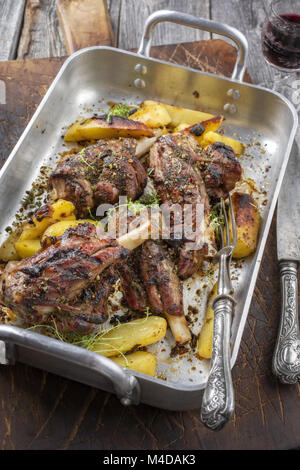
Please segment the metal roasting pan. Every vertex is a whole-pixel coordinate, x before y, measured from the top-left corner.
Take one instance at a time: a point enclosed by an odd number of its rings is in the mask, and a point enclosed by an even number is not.
[[[297,115],[295,109],[284,96],[258,86],[242,83],[247,57],[247,41],[239,31],[226,25],[171,11],[158,11],[147,19],[140,48],[137,54],[108,47],[92,47],[81,50],[72,55],[64,64],[19,140],[0,173],[0,205],[1,223],[0,244],[8,237],[4,229],[11,224],[26,190],[30,188],[39,173],[40,167],[49,161],[50,157],[63,149],[61,136],[63,127],[75,121],[83,107],[95,110],[95,105],[109,101],[138,103],[146,99],[153,99],[180,106],[199,109],[216,114],[224,113],[226,119],[224,128],[226,136],[236,133],[243,142],[260,141],[260,146],[254,145],[247,150],[247,157],[243,159],[245,174],[252,176],[267,193],[267,203],[262,208],[262,220],[257,250],[254,255],[245,261],[235,286],[235,297],[237,301],[231,332],[232,355],[231,367],[236,360],[264,248],[280,188],[292,146],[297,126]],[[16,326],[0,325],[0,364],[13,364],[18,361],[116,394],[124,405],[144,403],[157,407],[174,410],[183,410],[200,408],[202,399],[201,390],[205,387],[210,361],[197,361],[203,365],[200,372],[190,380],[185,370],[175,378],[169,381],[154,378],[119,367],[109,359],[83,349]],[[150,58],[150,33],[155,24],[162,21],[173,22],[223,35],[235,42],[239,51],[236,65],[231,79],[193,70]],[[201,95],[196,99],[193,93],[196,89]]]

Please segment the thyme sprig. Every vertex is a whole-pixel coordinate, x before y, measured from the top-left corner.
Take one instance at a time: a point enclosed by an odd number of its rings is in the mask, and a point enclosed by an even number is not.
[[[97,220],[94,216],[91,211],[91,207],[88,207],[87,209],[90,217],[92,220],[97,221]]]
[[[124,337],[117,335],[112,337],[106,338],[106,335],[112,331],[116,331],[124,324],[117,320],[117,324],[107,329],[86,335],[81,335],[75,332],[69,333],[62,333],[58,327],[55,318],[51,315],[51,320],[52,324],[47,324],[35,325],[26,329],[31,330],[38,330],[39,332],[48,336],[66,343],[81,347],[88,350],[93,350],[101,341],[101,346],[107,346],[109,349],[102,349],[102,353],[110,352],[112,348],[116,351],[116,353],[124,358],[126,363],[125,367],[128,367],[128,361],[123,351],[113,345],[113,341],[122,339]],[[140,324],[143,324],[151,314],[149,307],[147,307],[145,311],[145,317],[140,319],[134,320]]]
[[[90,163],[83,157],[85,156],[83,156],[86,149],[87,148],[83,148],[79,153],[80,157],[81,155],[80,161],[93,170],[94,170],[94,164],[96,163]]]
[[[212,208],[209,215],[210,219],[210,226],[216,231],[223,227],[225,222],[223,213],[220,205],[218,204],[217,204],[212,207]]]

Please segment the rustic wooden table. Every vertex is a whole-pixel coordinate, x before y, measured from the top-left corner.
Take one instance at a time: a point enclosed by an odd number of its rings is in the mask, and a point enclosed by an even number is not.
[[[219,433],[210,432],[201,424],[199,410],[188,412],[172,412],[159,410],[146,406],[124,408],[114,396],[20,364],[13,367],[0,367],[1,406],[0,411],[0,449],[287,449],[300,448],[300,386],[284,386],[279,384],[270,372],[271,360],[278,324],[278,314],[280,303],[278,269],[276,259],[276,244],[274,220],[272,226],[247,322],[238,360],[233,372],[236,395],[236,411],[233,421]],[[188,12],[200,17],[211,18],[235,26],[245,34],[249,41],[250,48],[248,69],[254,83],[277,89],[297,102],[295,83],[296,73],[283,78],[265,64],[260,51],[260,32],[269,2],[264,0],[133,0],[109,0],[108,4],[117,48],[137,48],[145,19],[153,11],[164,8]],[[0,0],[0,60],[6,60],[65,56],[66,52],[62,33],[57,20],[55,0]],[[166,44],[196,41],[212,38],[210,34],[172,25],[159,25],[154,32],[154,44]],[[11,137],[8,131],[5,146],[10,149],[18,135]],[[6,117],[1,115],[0,125],[4,126]]]

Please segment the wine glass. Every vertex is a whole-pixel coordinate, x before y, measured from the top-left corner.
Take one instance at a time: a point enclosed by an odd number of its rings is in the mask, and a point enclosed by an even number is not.
[[[300,0],[273,0],[271,4],[262,29],[261,39],[262,41],[262,51],[264,58],[269,66],[272,83],[272,89],[283,94],[294,103],[293,95],[294,97],[295,87],[299,89],[300,53]]]
[[[284,72],[289,72],[300,71],[300,0],[272,0],[269,13],[266,18],[262,31],[262,50],[265,60],[272,66]]]

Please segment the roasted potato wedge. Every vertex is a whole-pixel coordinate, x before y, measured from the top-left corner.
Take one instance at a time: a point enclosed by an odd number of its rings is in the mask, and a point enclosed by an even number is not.
[[[212,118],[192,125],[188,125],[187,123],[181,123],[175,128],[173,132],[187,131],[193,134],[200,145],[203,140],[204,136],[209,132],[218,130],[222,123],[224,118],[221,114]]]
[[[174,128],[173,133],[177,133],[187,129],[187,128],[191,126],[190,125],[186,123],[181,123],[176,127]]]
[[[214,311],[211,305],[213,300],[217,295],[217,282],[213,287],[213,288],[208,299],[208,301],[204,321],[202,328],[198,337],[198,341],[197,348],[199,356],[203,358],[211,358],[212,351],[213,331],[214,315]]]
[[[19,241],[15,243],[15,247],[16,251],[20,257],[21,258],[27,258],[32,256],[41,249],[41,243],[39,239],[27,239],[29,240]]]
[[[230,146],[234,151],[236,155],[240,155],[244,153],[245,146],[244,144],[232,138],[224,136],[212,131],[208,131],[203,137],[203,138],[200,143],[202,147],[205,147],[215,142],[221,142],[228,146]]]
[[[49,241],[49,239],[61,236],[67,229],[75,227],[86,222],[90,223],[96,226],[99,222],[89,219],[80,219],[78,220],[65,220],[57,222],[49,226],[45,231],[42,236],[41,241],[43,246],[48,244],[47,243],[47,238]]]
[[[156,368],[157,362],[156,357],[152,354],[148,352],[142,351],[137,351],[126,356],[114,357],[111,358],[114,362],[121,366],[150,376],[154,376],[156,372]]]
[[[240,258],[247,257],[255,251],[257,245],[257,241],[260,222],[260,216],[257,204],[251,195],[239,192],[234,192],[232,195],[232,203],[235,216],[237,231],[237,245],[232,256],[235,258]],[[232,237],[232,224],[229,212],[229,223],[230,233]]]
[[[94,117],[76,122],[70,126],[64,138],[65,142],[75,142],[89,140],[108,138],[131,137],[140,137],[144,136],[153,137],[153,132],[149,127],[142,122],[137,122],[132,119],[128,119],[116,116],[112,116],[110,122],[107,122],[106,117]]]
[[[8,261],[19,260],[20,258],[15,248],[15,244],[19,239],[20,235],[20,231],[18,228],[17,230],[12,232],[8,238],[4,242],[0,247],[0,260],[7,262]]]
[[[218,130],[224,118],[221,114],[205,121],[200,122],[188,127],[188,128],[184,129],[194,135],[195,138],[200,145],[205,141],[205,137],[208,132],[210,132]]]
[[[173,106],[158,102],[149,100],[146,100],[142,105],[147,106],[157,104],[161,105],[165,108],[169,115],[170,119],[168,126],[176,128],[178,126],[182,123],[187,123],[190,127],[190,125],[194,124],[213,118],[214,116],[210,114],[195,110]]]
[[[156,316],[150,316],[146,318],[135,320],[127,323],[121,324],[118,326],[109,330],[103,335],[99,339],[93,347],[92,350],[107,357],[120,355],[118,354],[123,353],[131,350],[137,346],[143,347],[149,345],[158,341],[165,336],[167,328],[167,323],[164,318]]]
[[[47,204],[38,209],[35,214],[32,218],[30,222],[25,223],[19,241],[29,240],[33,240],[38,239],[47,228],[52,224],[60,220],[75,220],[76,218],[74,214],[75,206],[69,201],[60,199],[55,202],[51,204]]]
[[[141,106],[139,110],[135,113],[131,115],[131,119],[143,123],[151,128],[155,128],[167,126],[171,122],[171,118],[169,114],[164,105],[158,102],[152,101],[145,101]]]

